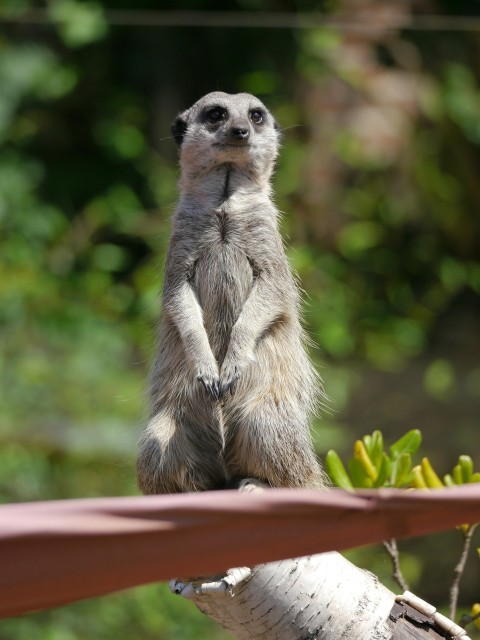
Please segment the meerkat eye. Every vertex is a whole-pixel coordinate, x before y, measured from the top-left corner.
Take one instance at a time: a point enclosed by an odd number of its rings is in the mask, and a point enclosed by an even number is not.
[[[250,118],[253,123],[256,124],[260,124],[262,123],[264,118],[263,115],[262,111],[258,110],[252,110],[250,114]]]
[[[215,107],[210,109],[206,112],[206,118],[209,123],[214,124],[218,123],[219,122],[224,118],[226,114],[225,110],[219,107]]]

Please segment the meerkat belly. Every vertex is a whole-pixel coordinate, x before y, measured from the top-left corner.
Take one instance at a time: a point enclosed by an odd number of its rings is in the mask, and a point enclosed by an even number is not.
[[[231,329],[237,319],[250,292],[253,282],[253,275],[251,266],[245,253],[230,243],[219,243],[206,250],[197,263],[195,277],[195,287],[203,314],[204,325],[214,354],[218,362],[223,361],[230,336]]]

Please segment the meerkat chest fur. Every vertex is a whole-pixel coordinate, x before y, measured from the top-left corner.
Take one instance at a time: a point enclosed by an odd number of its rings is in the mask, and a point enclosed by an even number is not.
[[[228,344],[229,335],[261,270],[257,255],[263,236],[277,234],[277,212],[271,201],[269,182],[278,148],[278,135],[274,120],[264,107],[251,102],[252,96],[242,96],[234,105],[225,104],[225,97],[212,100],[200,111],[196,118],[189,114],[188,123],[181,142],[181,161],[180,200],[174,223],[174,234],[184,233],[192,250],[192,263],[189,278],[203,313],[203,321],[213,352],[219,363],[223,361]]]
[[[224,188],[219,200],[207,202],[203,211],[199,211],[198,205],[192,209],[186,207],[180,215],[190,219],[183,227],[185,233],[191,234],[191,243],[194,260],[189,277],[203,313],[203,321],[215,357],[220,364],[225,355],[231,330],[237,320],[261,270],[256,249],[261,243],[261,236],[274,232],[276,212],[268,197],[247,183],[242,190],[242,174],[233,167],[226,167],[223,172],[216,171],[214,175],[218,181],[215,191],[220,192]]]

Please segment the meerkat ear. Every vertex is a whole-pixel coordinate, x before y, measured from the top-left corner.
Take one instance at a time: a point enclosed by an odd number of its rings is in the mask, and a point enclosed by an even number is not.
[[[184,137],[186,131],[188,126],[187,120],[188,116],[188,110],[178,115],[176,119],[172,122],[171,127],[171,132],[178,146],[182,144]]]

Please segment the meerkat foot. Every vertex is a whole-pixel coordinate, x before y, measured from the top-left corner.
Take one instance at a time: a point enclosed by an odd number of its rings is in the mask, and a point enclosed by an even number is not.
[[[256,478],[244,478],[238,482],[238,490],[241,492],[251,492],[256,490],[269,488],[270,486],[269,484]]]

